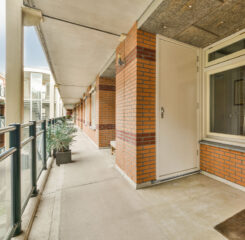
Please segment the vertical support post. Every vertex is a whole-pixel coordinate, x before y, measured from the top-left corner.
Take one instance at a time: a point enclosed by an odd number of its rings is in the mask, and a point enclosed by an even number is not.
[[[46,135],[47,137],[46,130],[46,120],[44,120],[44,122],[42,124],[42,130],[44,131],[43,136],[43,169],[46,170],[47,170],[47,156],[46,141]]]
[[[32,197],[38,196],[36,195],[38,194],[37,187],[37,173],[36,158],[37,154],[36,141],[36,121],[30,121],[34,124],[30,126],[29,130],[30,136],[32,136],[35,138],[32,141],[32,189],[33,187]]]
[[[11,201],[12,213],[12,224],[14,227],[16,226],[15,230],[14,235],[15,236],[19,235],[22,231],[21,230],[21,125],[19,124],[11,124],[16,128],[15,130],[10,132],[9,141],[9,146],[12,147],[16,148],[16,151],[13,153],[11,165],[11,193],[12,197]]]
[[[51,136],[51,133],[52,121],[50,118],[48,121],[48,126],[49,136]],[[51,151],[49,151],[49,156],[51,156]]]
[[[6,63],[6,98],[5,107],[6,125],[16,122],[21,123],[23,113],[22,109],[24,109],[23,93],[23,72],[23,39],[22,10],[23,0],[12,0],[10,1],[6,1]]]

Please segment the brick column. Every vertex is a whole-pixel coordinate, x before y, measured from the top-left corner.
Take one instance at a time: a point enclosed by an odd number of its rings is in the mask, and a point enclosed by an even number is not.
[[[115,79],[105,78],[97,76],[95,85],[96,91],[96,129],[91,129],[91,96],[90,91],[91,87],[88,88],[85,94],[87,97],[89,111],[90,119],[90,124],[84,125],[83,129],[86,134],[95,142],[98,147],[110,147],[110,141],[115,140]],[[83,114],[85,110],[85,106],[83,102]]]
[[[115,140],[115,79],[105,78],[101,77],[97,79],[97,86],[96,97],[98,113],[97,118],[97,124],[96,128],[98,129],[99,147],[109,147],[110,145],[110,141]]]
[[[156,77],[155,75],[156,61],[155,57],[156,53],[156,36],[138,29],[135,24],[128,34],[125,40],[121,42],[117,49],[116,84],[116,138],[117,144],[116,163],[127,175],[127,176],[137,184],[148,182],[156,179],[156,163],[155,140],[155,87]],[[124,63],[121,65],[117,64],[119,55]]]

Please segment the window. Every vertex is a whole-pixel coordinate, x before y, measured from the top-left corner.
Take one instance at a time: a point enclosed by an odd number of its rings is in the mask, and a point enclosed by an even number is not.
[[[43,73],[42,88],[42,119],[49,119],[50,117],[50,77],[51,75],[46,73],[44,75]]]
[[[239,51],[245,49],[245,39],[242,39],[223,48],[217,50],[209,54],[208,55],[208,61],[210,62],[223,57],[227,56],[231,54]]]
[[[245,66],[241,66],[236,68],[220,72],[210,75],[210,132],[217,133],[232,135],[237,135],[244,136],[245,132],[244,120],[245,112]]]
[[[213,65],[241,56],[245,54],[245,33],[236,36],[232,38],[230,38],[219,44],[215,46],[212,46],[205,51],[206,53],[206,58],[205,62],[206,66],[210,66]]]
[[[93,91],[91,94],[91,125],[93,129],[96,129],[96,91]]]
[[[89,123],[89,107],[88,100],[86,97],[85,102],[85,125],[88,125]]]
[[[32,112],[32,120],[41,120],[41,98],[42,80],[42,74],[40,73],[31,73],[31,90],[32,106],[31,104]]]

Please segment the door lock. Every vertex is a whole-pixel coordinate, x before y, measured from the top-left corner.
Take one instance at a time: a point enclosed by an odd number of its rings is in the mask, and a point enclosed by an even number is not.
[[[161,107],[161,118],[164,118],[164,109],[165,108]]]

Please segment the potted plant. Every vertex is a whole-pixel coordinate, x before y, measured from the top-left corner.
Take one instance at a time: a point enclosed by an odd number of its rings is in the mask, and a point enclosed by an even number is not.
[[[65,121],[58,121],[54,126],[50,126],[47,132],[47,140],[48,138],[47,144],[48,150],[50,153],[52,149],[53,150],[56,158],[56,163],[59,167],[60,164],[70,163],[71,161],[71,155],[70,144],[74,141],[75,133],[77,130],[73,125],[69,124]]]

